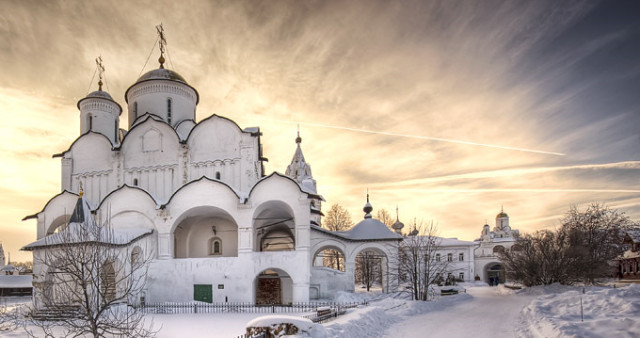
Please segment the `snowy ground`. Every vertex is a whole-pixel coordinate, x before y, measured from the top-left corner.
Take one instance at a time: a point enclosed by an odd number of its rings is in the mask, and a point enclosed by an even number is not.
[[[512,337],[532,338],[555,337],[640,337],[640,284],[621,288],[599,287],[586,288],[584,294],[579,287],[552,286],[528,288],[517,292],[503,287],[482,287],[467,285],[467,293],[441,297],[429,302],[412,302],[379,294],[341,293],[336,298],[341,301],[353,301],[367,299],[371,301],[369,306],[351,310],[336,320],[322,325],[327,335],[314,335],[315,338],[347,337],[351,338],[439,337],[485,337],[489,338]],[[158,337],[235,337],[245,332],[245,323],[264,314],[252,314],[200,314],[150,315],[155,327],[160,329]],[[21,329],[11,332],[0,332],[1,337],[22,337]],[[580,321],[580,301],[582,297],[584,320]]]
[[[514,337],[519,318],[520,310],[534,299],[534,296],[507,295],[500,293],[500,289],[491,287],[475,287],[467,289],[470,296],[463,299],[464,295],[447,297],[463,298],[448,306],[436,306],[427,313],[410,316],[403,316],[403,320],[392,326],[388,329],[385,337],[391,338],[396,337],[423,337],[426,331],[429,337],[490,337],[494,338],[509,337]],[[439,302],[445,301],[444,296]]]

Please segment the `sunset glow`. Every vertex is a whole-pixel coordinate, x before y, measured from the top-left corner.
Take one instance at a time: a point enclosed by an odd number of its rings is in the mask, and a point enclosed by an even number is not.
[[[640,220],[640,139],[637,132],[640,125],[640,29],[635,2],[481,1],[193,1],[116,1],[106,2],[56,1],[34,2],[3,0],[0,15],[0,101],[1,131],[0,202],[0,240],[14,261],[31,260],[31,254],[18,249],[35,239],[35,220],[21,221],[22,217],[40,212],[49,199],[60,192],[60,159],[51,157],[68,149],[80,132],[78,100],[97,88],[94,59],[100,55],[106,68],[105,89],[126,110],[124,93],[141,73],[158,67],[155,24],[164,23],[169,55],[167,66],[180,74],[199,92],[198,121],[216,113],[235,121],[242,127],[261,127],[266,173],[284,172],[294,153],[298,124],[305,158],[310,165],[326,210],[335,202],[347,207],[355,222],[361,219],[367,187],[375,213],[382,208],[394,213],[397,205],[403,223],[434,220],[443,236],[471,240],[477,238],[486,220],[491,224],[503,205],[513,228],[526,232],[553,227],[571,206],[601,201]],[[121,116],[120,128],[128,126],[126,111]]]

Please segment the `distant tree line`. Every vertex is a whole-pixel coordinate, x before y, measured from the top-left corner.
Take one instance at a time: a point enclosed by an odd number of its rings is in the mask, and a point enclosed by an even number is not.
[[[577,206],[572,206],[563,219],[559,228],[555,230],[543,230],[519,237],[511,249],[500,253],[500,257],[505,266],[507,279],[520,282],[526,286],[545,285],[556,283],[571,285],[576,283],[595,284],[600,279],[613,276],[615,268],[612,261],[622,254],[624,249],[622,244],[625,233],[636,226],[624,213],[598,203],[593,203],[584,211],[580,211]]]

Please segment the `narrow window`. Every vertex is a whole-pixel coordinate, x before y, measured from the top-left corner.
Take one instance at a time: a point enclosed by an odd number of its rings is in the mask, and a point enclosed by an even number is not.
[[[137,102],[134,102],[133,107],[134,116],[134,120],[137,119],[138,115],[138,106]]]
[[[138,179],[136,178],[133,179],[133,184],[134,186],[138,186]]]
[[[167,119],[169,124],[171,124],[172,120],[172,100],[171,98],[167,98]]]
[[[216,172],[216,176],[215,174],[217,180],[220,180],[221,176],[220,172]]]
[[[464,261],[464,253],[459,253],[459,261]]]
[[[114,121],[114,142],[118,142],[119,141],[118,138],[118,121],[116,121],[118,120]]]
[[[436,254],[436,261],[440,261],[441,259],[441,255],[440,254]]]
[[[88,116],[88,130],[91,131],[92,129],[93,117],[90,113]]]
[[[210,239],[209,254],[212,255],[222,255],[222,243],[220,238],[216,237]]]
[[[447,255],[447,261],[451,262],[452,260],[452,255],[453,254],[449,253]]]

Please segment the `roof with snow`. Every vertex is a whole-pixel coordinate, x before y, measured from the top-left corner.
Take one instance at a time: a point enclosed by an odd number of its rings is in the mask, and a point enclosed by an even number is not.
[[[107,226],[101,226],[96,223],[91,212],[91,208],[81,190],[75,207],[68,223],[65,229],[53,234],[44,237],[23,247],[22,250],[32,251],[38,248],[54,246],[65,244],[95,243],[99,244],[121,246],[127,245],[154,232],[152,229],[140,228],[114,229]]]
[[[466,241],[460,240],[456,238],[439,238],[440,242],[438,246],[476,246],[477,244],[476,242],[470,241]]]
[[[0,275],[0,288],[32,288],[32,279],[33,281],[32,275]]]
[[[364,219],[349,230],[345,231],[330,231],[316,226],[312,226],[311,229],[333,235],[345,239],[356,241],[379,240],[402,240],[402,236],[390,230],[385,224],[371,217],[371,212],[373,208],[369,202],[369,197],[367,193],[367,201],[363,210],[365,213]]]
[[[366,218],[348,231],[340,232],[343,236],[349,239],[356,240],[370,240],[393,239],[401,239],[403,237],[391,231],[385,224],[378,220],[371,218]]]
[[[115,229],[108,227],[99,227],[99,231],[91,231],[80,229],[85,224],[70,223],[65,230],[49,235],[39,240],[24,246],[21,250],[31,251],[40,248],[68,244],[93,243],[117,246],[125,246],[153,233],[152,229],[139,228]]]

